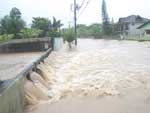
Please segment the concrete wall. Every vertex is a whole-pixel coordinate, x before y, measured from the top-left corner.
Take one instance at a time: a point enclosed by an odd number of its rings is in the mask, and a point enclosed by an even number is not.
[[[54,50],[57,51],[63,46],[63,38],[59,37],[60,38],[54,38]]]
[[[13,40],[1,43],[0,44],[0,53],[4,53],[17,52],[31,52],[40,51],[44,51],[51,47],[51,42],[50,38],[35,38],[31,39],[21,39]]]
[[[26,75],[34,69],[35,69],[38,64],[46,58],[47,58],[52,51],[51,47],[50,49],[49,49],[35,61],[34,61],[29,65],[22,70],[23,71],[19,73],[17,77],[12,80],[5,81],[1,83],[0,81],[0,113],[23,113],[25,102],[25,91],[24,87],[25,79]]]
[[[22,78],[18,79],[14,81],[7,84],[7,88],[6,89],[4,88],[5,89],[1,92],[0,93],[0,113],[23,113],[24,107],[24,100],[25,96],[24,89],[24,80],[25,79]]]

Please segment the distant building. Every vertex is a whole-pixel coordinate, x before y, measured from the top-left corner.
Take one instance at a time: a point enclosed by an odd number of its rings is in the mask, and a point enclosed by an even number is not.
[[[143,37],[150,37],[150,21],[147,22],[143,24],[136,29],[138,29],[142,32],[139,33],[141,33],[145,36]]]
[[[144,36],[144,33],[142,29],[140,28],[139,27],[143,25],[149,21],[149,20],[138,15],[132,15],[127,17],[121,18],[119,18],[119,20],[117,24],[117,33],[122,37],[134,37],[132,38],[136,37],[140,37]]]

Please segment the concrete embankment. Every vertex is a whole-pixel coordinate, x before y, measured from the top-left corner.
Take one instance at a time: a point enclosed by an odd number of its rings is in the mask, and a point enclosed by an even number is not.
[[[34,38],[30,39],[16,39],[4,42],[1,42],[0,45],[0,53],[4,53],[19,52],[31,52],[40,51],[44,51],[48,49],[51,45],[51,38]]]
[[[16,78],[9,80],[3,81],[0,85],[0,113],[23,113],[25,102],[25,92],[24,85],[26,80],[31,78],[29,78],[28,74],[31,72],[36,69],[37,65],[45,59],[50,54],[52,50],[50,49],[39,58],[28,66],[19,74],[18,75]]]
[[[1,89],[3,89],[0,94],[0,113],[23,113],[24,105],[25,94],[24,91],[24,78],[19,78],[21,79],[16,79],[16,80],[12,82],[12,81],[7,82],[9,83],[3,83],[6,85],[1,86]]]

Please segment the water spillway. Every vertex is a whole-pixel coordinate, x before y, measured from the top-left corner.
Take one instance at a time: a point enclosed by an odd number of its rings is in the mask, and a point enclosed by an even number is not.
[[[143,43],[122,41],[108,40],[88,40],[80,39],[78,47],[74,47],[70,49],[66,46],[62,49],[60,51],[54,52],[39,65],[38,64],[36,75],[38,75],[36,79],[31,77],[35,82],[38,77],[38,82],[36,82],[36,87],[40,93],[32,93],[33,90],[31,90],[32,95],[37,94],[41,95],[35,95],[35,98],[39,98],[37,103],[27,108],[27,113],[51,113],[49,112],[58,113],[77,113],[75,112],[81,113],[85,112],[90,113],[93,111],[96,113],[102,112],[111,113],[120,113],[123,109],[123,111],[140,113],[141,109],[146,113],[150,110],[148,106],[149,106],[149,85],[150,75],[149,77],[150,69],[150,59],[147,51],[150,51],[149,47],[149,43]],[[102,109],[106,107],[110,109]],[[90,98],[96,98],[91,100]],[[135,102],[137,107],[139,108],[135,107]],[[42,76],[42,80],[40,79]],[[119,108],[116,107],[119,106]]]
[[[50,49],[34,61],[31,63],[26,67],[15,77],[13,77],[10,75],[5,75],[6,77],[4,78],[11,78],[9,79],[3,80],[0,85],[0,103],[1,101],[0,108],[0,113],[23,113],[24,111],[24,107],[26,103],[25,100],[26,100],[25,97],[26,93],[25,95],[25,89],[24,84],[25,86],[26,79],[30,78],[29,73],[33,71],[39,63],[43,61],[43,59],[44,59],[50,54],[52,50]],[[16,70],[18,73],[19,68],[18,70]],[[2,73],[2,76],[4,79],[3,75]],[[11,74],[11,72],[9,73]],[[20,59],[19,60],[20,62]],[[13,76],[13,73],[12,74]]]
[[[46,58],[40,62],[36,63],[36,67],[28,71],[24,77],[23,81],[25,100],[26,107],[24,112],[27,113],[67,113],[84,113],[82,112],[91,113],[93,112],[96,113],[102,112],[109,113],[134,112],[139,113],[143,110],[143,113],[147,113],[150,109],[149,108],[150,103],[149,99],[150,77],[149,75],[150,71],[150,60],[149,53],[150,49],[149,47],[149,43],[130,42],[126,41],[104,40],[99,40],[81,39],[78,46],[71,49],[65,46],[59,51],[53,52]],[[96,99],[90,99],[94,97]]]

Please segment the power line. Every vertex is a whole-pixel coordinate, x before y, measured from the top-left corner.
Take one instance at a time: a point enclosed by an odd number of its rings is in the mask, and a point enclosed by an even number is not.
[[[80,8],[84,5],[85,1],[86,0],[83,0],[80,7],[77,5],[76,0],[74,0],[74,28],[75,32],[74,30],[75,34],[75,45],[77,45],[77,12],[76,11],[80,9],[78,8]],[[90,2],[92,0],[88,0],[85,6],[78,17],[82,14]]]
[[[92,0],[88,0],[86,3],[85,7],[83,9],[78,16],[78,18],[82,15],[85,10],[91,1]]]
[[[84,4],[86,0],[83,0],[80,6],[80,10]]]

